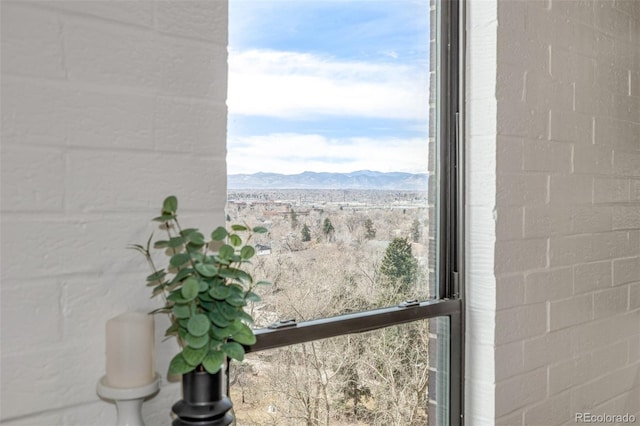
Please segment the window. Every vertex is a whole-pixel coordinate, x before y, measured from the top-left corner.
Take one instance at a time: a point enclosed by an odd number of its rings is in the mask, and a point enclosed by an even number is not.
[[[459,1],[252,1],[230,0],[228,191],[227,220],[259,222],[271,232],[258,242],[254,275],[275,282],[253,309],[258,321],[257,340],[246,363],[234,366],[229,376],[237,417],[245,424],[407,424],[454,425],[462,423],[462,330],[461,159],[459,123]]]

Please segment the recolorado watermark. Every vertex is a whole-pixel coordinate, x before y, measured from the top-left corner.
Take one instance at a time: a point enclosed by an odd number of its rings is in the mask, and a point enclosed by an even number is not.
[[[636,416],[629,414],[596,414],[584,412],[582,413],[575,413],[575,423],[588,423],[613,424],[632,423],[636,423]]]

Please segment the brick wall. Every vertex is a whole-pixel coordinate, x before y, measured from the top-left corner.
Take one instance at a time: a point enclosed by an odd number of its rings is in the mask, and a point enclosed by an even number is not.
[[[226,195],[226,92],[227,1],[45,1],[41,2],[5,1],[1,3],[2,59],[1,250],[2,401],[0,419],[6,425],[102,425],[115,423],[115,407],[96,397],[96,382],[104,373],[104,327],[107,319],[128,310],[148,311],[160,304],[143,284],[147,272],[143,259],[125,248],[127,244],[143,242],[154,228],[150,222],[167,194],[179,196],[185,224],[210,228],[222,221]],[[144,405],[148,424],[168,424],[171,403],[179,398],[179,385],[165,383],[160,394]],[[161,342],[167,320],[156,319],[158,369],[166,377],[167,364],[176,351],[174,342]]]
[[[493,271],[496,254],[495,241],[501,222],[495,220],[496,196],[496,164],[497,160],[496,143],[496,62],[497,6],[495,1],[469,1],[466,7],[466,103],[465,107],[466,123],[466,217],[466,271],[465,294],[466,301],[465,358],[465,421],[467,425],[492,425],[494,420],[495,394],[495,354],[496,278]]]
[[[577,412],[640,415],[640,199],[637,189],[640,183],[640,2],[630,1],[497,1],[496,139],[495,208],[495,416],[497,424],[512,425],[574,424]]]

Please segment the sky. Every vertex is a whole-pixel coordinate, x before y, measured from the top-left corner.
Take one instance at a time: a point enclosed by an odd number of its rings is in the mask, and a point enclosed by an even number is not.
[[[227,165],[229,174],[265,172],[293,174],[305,171],[346,173],[359,170],[394,171],[425,173],[427,169],[429,58],[429,0],[229,0],[229,29],[228,146]]]

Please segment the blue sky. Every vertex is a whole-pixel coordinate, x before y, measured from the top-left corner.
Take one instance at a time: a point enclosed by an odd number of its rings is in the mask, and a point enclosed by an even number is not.
[[[384,171],[426,172],[428,117],[429,0],[368,1],[364,0],[295,0],[230,0],[229,77],[228,173],[275,172],[289,174],[305,171],[346,172],[365,169]]]

